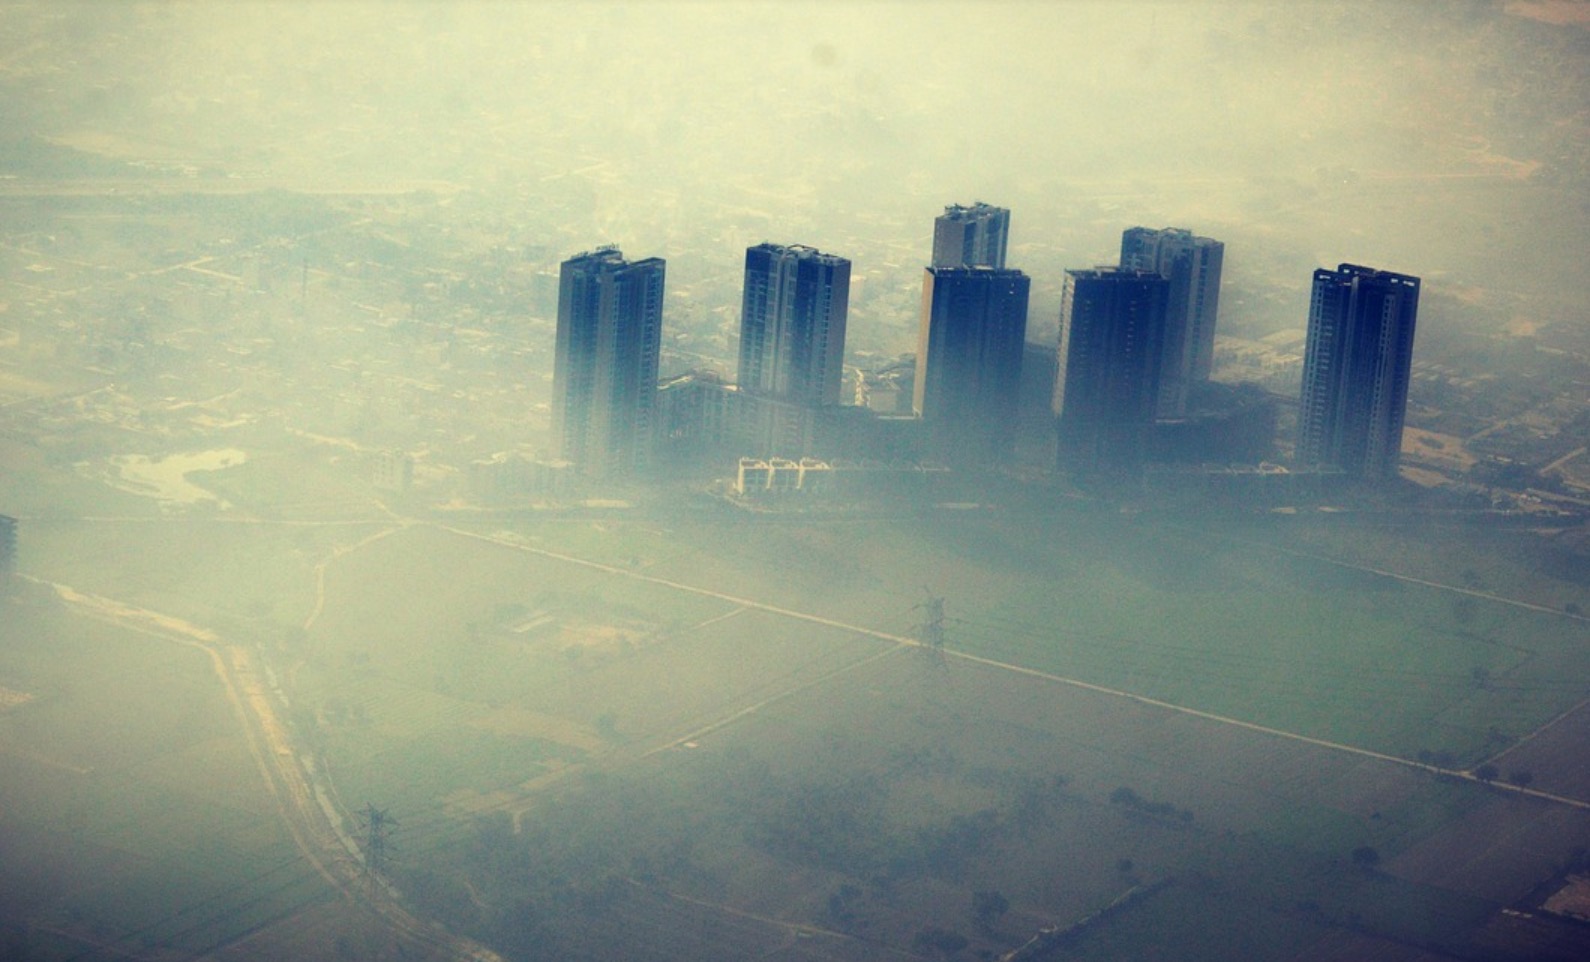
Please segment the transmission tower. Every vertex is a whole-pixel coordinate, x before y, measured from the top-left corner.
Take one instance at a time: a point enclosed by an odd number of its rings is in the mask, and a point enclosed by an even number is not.
[[[913,610],[920,610],[924,612],[923,621],[916,626],[915,630],[920,645],[939,665],[944,666],[944,625],[946,618],[944,612],[944,600],[941,596],[930,595],[925,601],[915,606]]]
[[[391,834],[398,824],[384,809],[378,809],[368,802],[366,808],[357,813],[360,842],[364,851],[363,874],[373,896],[385,871],[390,851],[389,843]]]

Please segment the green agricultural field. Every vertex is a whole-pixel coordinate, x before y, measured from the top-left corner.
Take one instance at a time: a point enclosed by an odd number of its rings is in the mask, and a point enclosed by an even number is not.
[[[731,713],[745,702],[868,655],[883,647],[833,629],[806,626],[716,599],[429,527],[414,527],[367,544],[328,570],[324,610],[303,639],[302,660],[288,666],[301,707],[294,719],[321,749],[343,795],[415,812],[509,804],[506,793],[566,765],[668,738]]]
[[[995,669],[952,662],[942,668],[912,651],[898,651],[765,707],[730,726],[611,773],[591,771],[544,791],[517,831],[483,818],[464,831],[421,824],[414,838],[425,860],[402,876],[423,904],[455,925],[505,947],[534,945],[569,958],[628,957],[727,959],[746,949],[739,937],[691,945],[654,917],[657,892],[696,906],[716,906],[751,945],[778,945],[780,925],[813,925],[828,931],[820,945],[835,958],[873,958],[880,949],[910,951],[930,921],[968,942],[964,957],[1008,950],[1045,926],[1078,921],[1138,885],[1170,881],[1170,887],[1076,943],[1089,954],[1129,945],[1152,956],[1179,942],[1187,958],[1296,957],[1321,940],[1347,933],[1375,952],[1404,941],[1455,946],[1500,903],[1425,879],[1428,865],[1401,875],[1402,853],[1466,864],[1473,850],[1429,854],[1449,824],[1474,816],[1482,822],[1513,804],[1474,784],[1442,782],[1423,773],[1121,700]],[[1497,845],[1486,856],[1549,872],[1555,853],[1526,837],[1519,846]],[[998,891],[1011,908],[994,925],[983,926],[971,911],[978,892]],[[1389,870],[1364,872],[1348,854],[1368,844]],[[1203,906],[1197,939],[1177,919],[1189,904]],[[1590,832],[1583,812],[1557,833]],[[851,937],[873,947],[852,957]],[[1131,806],[1115,800],[1129,786]]]
[[[6,919],[32,918],[29,959],[78,958],[95,943],[133,953],[158,944],[195,952],[223,943],[304,905],[333,897],[330,889],[299,856],[204,652],[140,632],[119,628],[63,610],[45,589],[21,587],[0,604],[0,686],[17,694],[0,713],[0,888]]]
[[[1590,655],[1582,622],[1452,591],[1398,580],[1198,533],[1076,513],[1036,525],[1001,518],[944,518],[925,524],[747,525],[730,537],[722,524],[678,525],[668,558],[636,568],[639,574],[717,590],[888,632],[907,635],[922,616],[916,606],[929,590],[946,598],[948,644],[953,648],[1252,722],[1413,758],[1422,751],[1472,763],[1572,705],[1590,681]],[[628,543],[618,543],[609,523],[605,557],[662,555],[654,527],[641,523]],[[583,541],[575,525],[540,528],[534,536],[549,550],[576,553],[559,540]]]
[[[1449,766],[1476,765],[1582,698],[1590,672],[1582,621],[1305,557],[1263,528],[1241,540],[1071,507],[1023,518],[992,511],[881,521],[699,515],[662,521],[644,511],[521,515],[479,523],[394,517],[350,523],[233,522],[219,518],[28,522],[27,575],[181,619],[256,653],[280,687],[291,736],[348,815],[371,803],[399,824],[394,880],[413,906],[503,949],[706,959],[778,944],[795,925],[821,928],[828,958],[869,958],[877,943],[916,954],[1006,952],[1044,926],[1077,922],[1137,886],[1170,880],[1065,951],[1151,953],[1186,942],[1186,958],[1285,957],[1322,940],[1361,939],[1360,950],[1461,935],[1542,877],[1590,826],[1506,808],[1525,843],[1486,842],[1507,882],[1441,885],[1472,857],[1443,839],[1503,811],[1487,787],[1072,685],[1065,678],[1297,735]],[[142,787],[73,795],[63,814],[95,829],[76,866],[108,859],[138,892],[162,885],[191,901],[292,858],[258,775],[235,756],[240,732],[198,650],[119,630],[167,667],[83,666],[17,645],[0,686],[32,692],[39,678],[100,677],[117,699],[148,698],[146,725],[185,705],[183,723],[167,722],[165,751],[114,768]],[[5,736],[95,753],[97,715],[38,701],[0,717]],[[160,912],[151,899],[81,882],[63,900],[110,932],[136,933]],[[947,658],[890,640],[915,637],[931,596],[945,598]],[[42,813],[78,774],[46,763],[49,774],[5,789]],[[1222,903],[1250,907],[1195,941],[1174,926],[1182,910]],[[282,869],[282,895],[240,895],[261,918],[308,897],[299,869]],[[670,906],[738,934],[693,942],[670,930]],[[227,764],[210,808],[194,811],[192,773]],[[1010,905],[997,919],[972,913],[975,893],[998,892]],[[124,684],[151,672],[194,689],[176,692]],[[191,946],[222,935],[163,931],[154,941]],[[1371,845],[1382,862],[1374,873],[1353,866],[1347,854]],[[1369,542],[1362,560],[1386,568],[1397,552]]]
[[[307,616],[314,602],[314,566],[338,545],[354,542],[381,528],[362,525],[287,525],[187,518],[145,521],[27,521],[24,570],[33,577],[178,617],[234,637],[240,635],[272,642]]]

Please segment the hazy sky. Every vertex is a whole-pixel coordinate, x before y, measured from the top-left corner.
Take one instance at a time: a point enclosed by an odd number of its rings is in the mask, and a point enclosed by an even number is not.
[[[334,2],[36,5],[3,27],[5,119],[76,147],[187,163],[275,186],[383,185],[440,179],[488,195],[519,235],[561,248],[615,241],[638,255],[697,252],[728,267],[751,242],[806,243],[854,256],[859,243],[894,245],[901,279],[919,269],[933,212],[946,203],[986,199],[1014,209],[1012,262],[1052,289],[1061,271],[1111,258],[1121,228],[1136,223],[1187,226],[1228,239],[1231,277],[1293,278],[1301,290],[1309,266],[1351,259],[1473,286],[1576,287],[1585,213],[1587,22],[1550,24],[1505,9],[1572,21],[1587,5],[1436,1],[1365,3],[1087,2],[548,3]],[[1519,286],[1512,262],[1538,275]]]

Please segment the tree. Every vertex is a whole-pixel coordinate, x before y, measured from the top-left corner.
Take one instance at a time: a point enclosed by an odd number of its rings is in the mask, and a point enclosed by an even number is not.
[[[935,951],[944,955],[951,955],[966,947],[969,941],[959,933],[931,926],[918,931],[913,938],[913,946],[919,951]]]
[[[1367,873],[1372,871],[1378,866],[1381,856],[1375,848],[1365,845],[1354,849],[1351,854],[1352,861],[1355,866]]]
[[[977,924],[983,930],[991,929],[1009,909],[1009,900],[996,890],[976,891],[973,896],[973,914]]]
[[[1519,787],[1526,787],[1533,782],[1533,777],[1532,773],[1526,770],[1515,770],[1509,774],[1509,780],[1515,785]]]
[[[1473,772],[1474,776],[1481,781],[1488,782],[1494,781],[1498,777],[1499,771],[1495,765],[1487,763],[1479,766]]]

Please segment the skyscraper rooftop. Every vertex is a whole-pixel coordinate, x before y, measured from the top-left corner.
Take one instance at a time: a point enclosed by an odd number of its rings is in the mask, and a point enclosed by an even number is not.
[[[978,201],[971,206],[949,205],[936,220],[931,264],[935,267],[978,266],[1004,268],[1008,242],[1009,210]]]

